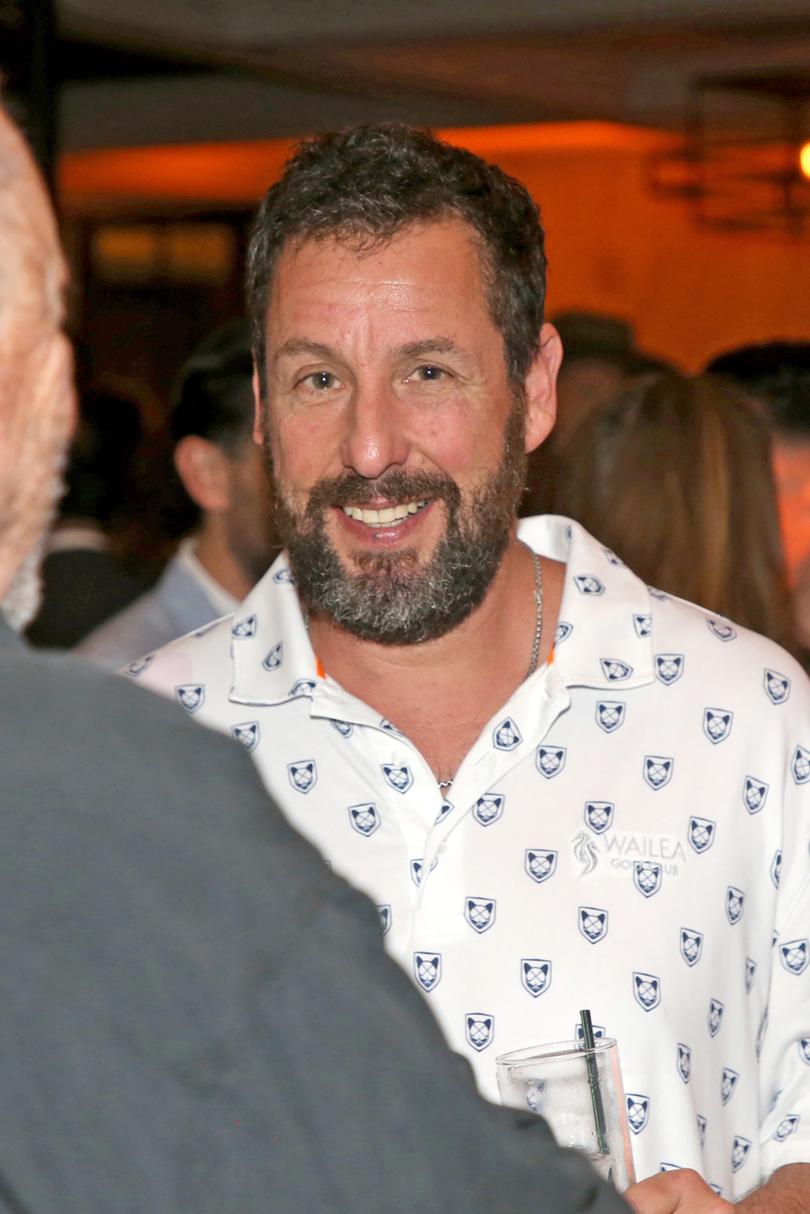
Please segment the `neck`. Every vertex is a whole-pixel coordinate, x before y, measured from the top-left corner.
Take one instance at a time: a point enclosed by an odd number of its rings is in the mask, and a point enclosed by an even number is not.
[[[224,528],[217,517],[210,517],[205,519],[195,537],[194,554],[207,573],[227,592],[240,602],[252,589],[254,583],[235,557],[229,546]]]

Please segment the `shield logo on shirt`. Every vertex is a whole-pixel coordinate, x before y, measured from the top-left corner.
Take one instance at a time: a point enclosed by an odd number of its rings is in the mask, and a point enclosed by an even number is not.
[[[764,686],[766,694],[771,702],[775,705],[780,705],[786,702],[789,697],[791,685],[790,679],[776,671],[765,669],[764,674]]]
[[[493,746],[497,749],[508,752],[515,749],[522,741],[522,737],[518,728],[514,721],[508,717],[493,730]]]
[[[656,755],[648,755],[644,757],[643,776],[645,781],[652,790],[658,791],[670,782],[674,767],[674,758]]]
[[[421,886],[424,870],[424,863],[422,858],[417,858],[410,861],[410,872],[412,881],[417,887]]]
[[[715,1037],[720,1029],[724,1012],[724,1004],[716,999],[712,998],[710,1000],[708,1016],[708,1029],[710,1037]]]
[[[384,936],[389,932],[392,921],[392,910],[389,904],[377,905],[377,908],[381,929]]]
[[[505,803],[505,797],[500,794],[484,794],[475,804],[473,808],[473,816],[480,825],[487,827],[499,820],[502,815]]]
[[[733,720],[733,715],[731,711],[719,708],[707,708],[704,713],[703,722],[703,729],[706,736],[712,744],[718,744],[727,739],[731,731]]]
[[[810,1038],[801,1038],[798,1043],[799,1051],[803,1061],[808,1065],[810,1065]]]
[[[538,884],[550,879],[556,871],[558,854],[555,850],[529,849],[525,851],[524,863],[526,873]]]
[[[124,672],[132,678],[137,678],[150,666],[154,659],[155,654],[149,654],[134,661],[124,668]]]
[[[584,1035],[581,1023],[577,1022],[574,1028],[573,1034],[574,1040],[580,1043],[584,1043]],[[594,1025],[592,1027],[594,1039],[604,1038],[606,1034],[605,1026]]]
[[[539,746],[536,753],[536,766],[541,775],[548,779],[556,777],[564,769],[566,758],[567,748],[561,747]]]
[[[231,629],[231,636],[235,639],[247,639],[255,636],[257,627],[257,618],[255,614],[250,615],[235,621]]]
[[[797,744],[792,759],[792,773],[795,783],[799,784],[803,784],[810,780],[810,751]]]
[[[745,807],[750,814],[755,814],[762,809],[767,799],[769,789],[769,785],[751,776],[746,776],[743,789],[743,800]]]
[[[652,586],[648,586],[647,588],[650,595],[660,601],[667,601],[669,597],[664,591]]]
[[[351,736],[353,732],[353,727],[351,723],[338,719],[330,718],[329,721],[330,725],[340,734],[345,738],[347,738]]]
[[[662,888],[663,868],[661,864],[651,861],[634,861],[633,868],[633,879],[635,887],[646,898],[653,896]]]
[[[286,584],[295,585],[295,580],[293,575],[289,568],[285,567],[281,567],[273,576],[273,581],[277,584]]]
[[[262,668],[269,672],[277,669],[282,665],[283,659],[283,642],[279,642],[271,648],[262,662]]]
[[[633,972],[633,989],[635,999],[644,1011],[649,1012],[658,1006],[660,1002],[660,979],[654,975],[642,972]]]
[[[751,1148],[751,1142],[744,1137],[735,1135],[733,1140],[732,1155],[732,1171],[736,1173],[747,1161]]]
[[[465,1014],[465,1036],[469,1045],[479,1053],[491,1044],[494,1034],[494,1017],[487,1013],[474,1012]]]
[[[706,1130],[707,1126],[707,1121],[706,1117],[697,1113],[696,1118],[697,1127],[701,1148],[705,1145]]]
[[[541,995],[549,988],[551,981],[551,961],[546,959],[530,958],[521,958],[521,982],[528,993],[535,998]]]
[[[655,670],[656,676],[660,682],[668,686],[673,684],[683,675],[685,664],[684,655],[679,653],[663,653],[655,655]]]
[[[729,886],[726,891],[726,913],[730,924],[734,925],[738,923],[742,917],[745,900],[745,895],[742,891],[735,887]]]
[[[598,596],[603,594],[605,589],[604,584],[596,577],[592,575],[579,575],[574,577],[575,584],[580,592],[584,595]]]
[[[388,784],[396,791],[401,794],[405,793],[413,786],[413,777],[408,767],[404,765],[383,764],[382,769],[383,775]]]
[[[578,907],[578,925],[581,934],[592,944],[600,941],[606,936],[608,929],[608,911],[602,908],[592,907]]]
[[[314,680],[306,678],[295,680],[288,693],[291,698],[295,698],[305,696],[311,696],[315,689],[316,685]]]
[[[613,803],[598,801],[593,801],[585,803],[584,810],[584,816],[587,826],[595,833],[600,835],[609,829],[612,824],[615,808]]]
[[[600,659],[600,665],[607,681],[612,682],[624,681],[632,675],[633,671],[633,667],[621,660],[613,658]]]
[[[602,550],[609,564],[610,564],[616,567],[623,567],[624,563],[611,549],[603,545]]]
[[[679,1042],[677,1048],[677,1071],[684,1083],[688,1083],[691,1075],[691,1048]]]
[[[313,789],[317,782],[317,768],[314,760],[300,760],[287,765],[289,781],[294,790],[303,794],[307,794]]]
[[[239,742],[249,751],[253,751],[256,747],[260,738],[260,727],[257,721],[239,723],[232,726],[231,733],[234,739]]]
[[[730,1068],[724,1067],[722,1072],[721,1087],[721,1098],[723,1105],[727,1104],[733,1095],[739,1078],[739,1074]]]
[[[382,718],[379,727],[387,732],[399,737],[403,736],[401,731],[389,720],[385,718]]]
[[[703,940],[703,933],[689,929],[681,929],[680,936],[680,950],[683,958],[690,967],[694,966],[700,959],[702,954]]]
[[[558,621],[557,627],[555,633],[554,644],[560,644],[569,638],[573,630],[573,625],[564,621]]]
[[[492,899],[467,897],[465,901],[464,916],[470,927],[479,934],[483,934],[494,925],[496,913],[496,901]]]
[[[778,888],[780,883],[782,856],[782,850],[777,850],[774,855],[770,870],[770,876],[775,887]]]
[[[374,803],[362,803],[348,807],[348,813],[350,824],[355,831],[365,837],[371,836],[379,827],[381,823],[379,814]]]
[[[596,703],[596,723],[605,733],[612,733],[622,725],[625,718],[626,706],[625,702],[601,701]]]
[[[434,825],[439,823],[444,820],[454,807],[452,803],[447,800],[444,800],[441,806],[439,813],[434,821]]]
[[[806,970],[810,959],[810,943],[807,938],[791,940],[780,945],[780,955],[783,967],[791,974],[800,975]]]
[[[643,638],[650,636],[652,632],[652,618],[650,614],[634,614],[633,618],[634,628],[638,637]]]
[[[720,640],[726,642],[730,641],[736,638],[737,634],[735,629],[728,621],[717,618],[709,617],[707,620],[707,625],[712,634]]]
[[[745,985],[746,993],[750,993],[754,982],[757,966],[756,962],[749,957],[747,957],[745,967]]]
[[[692,847],[698,854],[702,854],[712,846],[715,837],[716,823],[708,819],[692,816],[689,822],[689,841]]]
[[[185,710],[190,713],[196,712],[204,703],[205,695],[204,685],[198,684],[188,684],[175,687],[176,695],[180,703]]]
[[[417,983],[427,992],[433,991],[440,981],[442,973],[442,955],[422,952],[414,952],[414,972]]]
[[[796,1132],[801,1119],[799,1115],[788,1115],[780,1121],[774,1132],[773,1137],[777,1142],[782,1142]]]

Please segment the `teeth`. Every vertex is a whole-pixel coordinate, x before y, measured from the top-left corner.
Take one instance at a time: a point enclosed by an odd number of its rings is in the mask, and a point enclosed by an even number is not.
[[[392,507],[386,507],[380,510],[369,509],[353,506],[345,506],[341,508],[347,516],[368,526],[390,526],[402,521],[411,515],[416,513],[427,504],[427,500],[419,500],[396,505]]]

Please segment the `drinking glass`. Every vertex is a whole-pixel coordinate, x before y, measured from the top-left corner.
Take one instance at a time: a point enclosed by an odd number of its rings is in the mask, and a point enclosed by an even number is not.
[[[599,1173],[623,1193],[635,1180],[624,1096],[616,1041],[611,1038],[600,1038],[590,1047],[581,1042],[561,1042],[541,1045],[502,1055],[496,1059],[498,1085],[503,1103],[514,1108],[527,1108],[546,1119],[558,1144],[584,1152]]]

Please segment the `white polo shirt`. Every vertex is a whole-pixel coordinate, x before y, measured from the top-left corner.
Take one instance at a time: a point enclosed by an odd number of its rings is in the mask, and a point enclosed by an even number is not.
[[[553,659],[522,684],[482,731],[444,801],[425,759],[397,729],[323,673],[310,645],[284,554],[235,613],[133,665],[128,674],[178,701],[197,719],[234,736],[251,751],[268,788],[294,825],[317,846],[332,866],[377,903],[389,950],[422,988],[454,1049],[470,1058],[482,1093],[496,1100],[495,1056],[505,1051],[574,1037],[580,1007],[589,1007],[599,1030],[618,1039],[638,1178],[668,1166],[693,1167],[731,1201],[783,1164],[810,1159],[810,685],[798,665],[773,643],[644,586],[618,559],[567,518],[522,520],[519,535],[531,548],[568,566]]]

